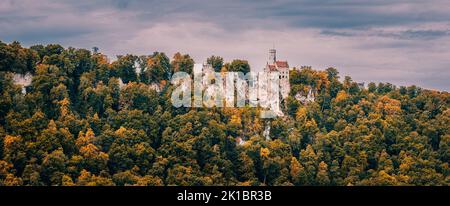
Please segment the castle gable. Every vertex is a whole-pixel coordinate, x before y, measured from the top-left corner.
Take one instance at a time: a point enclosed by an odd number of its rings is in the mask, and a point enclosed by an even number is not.
[[[286,61],[276,61],[275,64],[277,67],[278,68],[289,68],[288,62]]]
[[[282,70],[289,69],[289,65],[287,61],[275,61],[273,64],[267,63],[266,67],[266,71],[273,72],[279,71]]]

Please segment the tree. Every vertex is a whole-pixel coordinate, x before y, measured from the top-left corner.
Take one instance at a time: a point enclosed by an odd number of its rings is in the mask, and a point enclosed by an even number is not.
[[[97,174],[105,168],[106,168],[109,157],[106,153],[102,152],[95,144],[94,146],[95,140],[95,135],[91,129],[89,128],[85,135],[84,136],[82,132],[81,131],[77,140],[76,139],[76,144],[79,150],[80,155],[83,157],[82,166],[80,167],[85,168],[94,173]]]
[[[117,73],[118,77],[120,77],[125,84],[129,82],[133,82],[137,81],[137,75],[136,70],[137,58],[139,57],[132,55],[128,54],[124,56],[118,56],[116,61],[112,63],[112,67]]]
[[[32,158],[26,166],[22,174],[23,183],[24,185],[35,186],[43,186],[43,185],[40,173],[41,171],[41,165],[38,164],[36,158]]]
[[[244,74],[248,74],[246,73],[250,72],[250,66],[246,60],[241,60],[237,59],[232,61],[228,69],[229,72],[242,72]]]
[[[194,62],[192,58],[188,55],[183,55],[177,52],[174,56],[172,61],[171,64],[173,72],[185,72],[189,74],[192,74],[193,70]]]
[[[114,184],[112,180],[108,177],[107,177],[105,173],[100,174],[99,176],[93,175],[89,172],[85,170],[82,170],[77,180],[77,185],[84,186],[114,186]],[[69,181],[68,180],[70,186],[71,183],[69,179]]]
[[[371,82],[368,84],[368,91],[371,93],[373,93],[377,91],[377,87],[375,83]]]
[[[326,69],[328,80],[331,81],[339,79],[339,72],[337,71],[338,70],[332,67],[331,67]]]
[[[6,161],[2,160],[0,160],[0,186],[3,186],[8,184],[10,183],[5,183],[5,180],[9,177],[13,176],[14,170],[14,168],[12,164]]]
[[[21,172],[25,166],[26,160],[26,151],[25,144],[23,140],[20,136],[13,136],[7,135],[4,137],[3,144],[3,150],[4,160],[8,161],[8,162],[13,164],[14,168],[15,168]]]
[[[58,100],[61,100],[67,93],[65,86],[69,82],[67,78],[63,72],[57,67],[53,65],[39,64],[36,69],[36,74],[33,78],[31,83],[32,93],[37,94],[37,101],[42,105],[41,108],[46,115],[50,117],[56,116],[58,107],[55,107]]]
[[[58,149],[63,149],[67,154],[71,154],[74,150],[73,146],[74,140],[71,133],[65,128],[58,128],[55,121],[51,120],[49,123],[47,128],[43,130],[39,136],[37,137],[35,145],[36,149],[36,157],[42,157],[46,155],[46,154]]]
[[[34,73],[35,65],[39,61],[38,53],[33,50],[22,47],[19,42],[15,41],[8,45],[0,41],[0,71],[6,71],[13,72],[21,74]]]
[[[290,96],[288,98],[287,96],[286,102],[288,110],[288,114],[292,116],[296,116],[295,115],[297,111],[300,106],[300,105],[299,101],[294,98]]]
[[[214,55],[207,58],[207,64],[209,64],[213,67],[215,72],[220,72],[222,68],[223,64],[223,58],[219,56],[214,56]]]
[[[250,185],[254,184],[252,182],[256,181],[256,177],[254,173],[254,165],[253,161],[248,155],[243,152],[241,152],[238,159],[239,163],[237,166],[238,171],[239,179],[241,182],[248,182],[249,186]]]
[[[168,170],[168,174],[166,179],[167,185],[186,186],[200,186],[204,184],[202,178],[198,177],[192,167],[187,167],[179,165],[175,165],[175,166],[171,168]]]
[[[43,160],[42,165],[41,177],[46,185],[61,185],[62,183],[62,179],[66,171],[67,158],[62,149],[63,148],[60,148],[48,154],[46,154]]]
[[[316,170],[318,164],[317,163],[317,156],[314,150],[311,145],[308,144],[306,148],[307,149],[301,150],[299,159],[305,170],[306,176],[307,184],[312,184],[315,178]]]
[[[441,138],[439,146],[439,153],[440,157],[443,162],[449,162],[450,160],[450,135],[445,135],[442,137]]]
[[[343,174],[347,174],[347,176],[344,180],[344,184],[349,185],[354,185],[358,183],[359,179],[358,175],[361,173],[361,168],[356,159],[350,156],[346,155],[343,161],[342,162],[342,166],[341,168],[343,172]]]
[[[328,173],[328,167],[326,163],[322,161],[319,163],[318,170],[316,176],[316,181],[318,185],[329,185],[330,181]]]
[[[308,178],[305,170],[303,166],[298,162],[297,158],[293,157],[292,158],[290,164],[290,171],[291,181],[296,185],[307,185],[311,183],[309,181],[308,183]]]
[[[109,158],[108,165],[112,171],[117,172],[128,170],[132,168],[136,165],[139,165],[140,170],[144,171],[144,172],[151,168],[154,157],[155,150],[150,146],[150,141],[142,130],[127,129],[122,127],[114,132],[115,139],[111,146],[108,154]]]
[[[142,82],[147,83],[160,83],[161,80],[168,80],[170,79],[173,72],[172,68],[170,64],[170,60],[164,53],[156,52],[154,54],[148,57],[147,57],[146,61],[142,61],[145,62],[141,68],[142,70],[140,74],[140,78]]]
[[[135,109],[142,110],[151,114],[155,113],[159,100],[159,96],[157,92],[149,86],[145,84],[141,83],[134,83],[134,82],[125,86],[120,92],[120,97],[119,102],[122,109],[130,110]]]

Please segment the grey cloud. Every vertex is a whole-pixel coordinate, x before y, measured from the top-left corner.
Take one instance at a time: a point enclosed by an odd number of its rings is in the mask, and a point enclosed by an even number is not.
[[[402,32],[400,36],[406,36],[406,38],[416,39],[425,39],[427,40],[434,39],[450,35],[450,30],[408,30],[403,32]]]
[[[379,37],[392,38],[402,40],[434,40],[445,37],[450,36],[450,28],[448,29],[407,29],[399,31],[389,31],[375,30],[371,31],[363,30],[352,30],[352,31],[336,29],[335,30],[331,29],[322,30],[320,33],[323,35],[329,36],[352,37],[358,36]]]
[[[332,30],[322,30],[320,33],[323,35],[332,36],[336,36],[351,37],[356,35],[355,33],[347,32]]]

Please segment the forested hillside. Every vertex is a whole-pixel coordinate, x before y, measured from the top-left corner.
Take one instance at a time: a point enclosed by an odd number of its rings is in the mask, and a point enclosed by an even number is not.
[[[431,91],[414,86],[397,87],[388,83],[369,84],[363,89],[349,77],[340,78],[337,69],[315,70],[308,68],[292,71],[290,75],[291,95],[282,103],[285,116],[275,119],[260,119],[259,108],[176,108],[172,106],[170,98],[173,87],[168,80],[175,71],[192,72],[194,61],[189,55],[177,53],[171,59],[164,53],[156,52],[147,56],[124,55],[111,62],[101,53],[84,49],[64,48],[59,45],[39,45],[24,49],[17,41],[9,44],[0,42],[0,185],[252,185],[450,185],[450,96],[448,92]],[[219,57],[213,56],[207,60],[218,71],[249,71],[248,63],[242,59],[226,63]],[[304,103],[295,98],[295,94],[304,94],[313,89],[317,93],[314,101]],[[31,83],[24,89],[13,80],[20,75],[32,75]],[[266,139],[262,133],[270,125],[270,138]]]

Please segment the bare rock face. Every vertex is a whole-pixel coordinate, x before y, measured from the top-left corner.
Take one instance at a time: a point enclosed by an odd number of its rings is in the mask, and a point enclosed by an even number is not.
[[[314,89],[309,89],[309,90],[307,95],[303,95],[300,93],[298,93],[293,97],[302,103],[305,104],[309,104],[307,103],[313,102],[315,101],[315,97],[317,92],[315,91],[312,90]]]
[[[263,135],[267,141],[271,140],[270,136],[270,132],[271,126],[270,128],[270,123],[267,123],[264,130]]]
[[[26,75],[14,73],[13,80],[15,84],[20,85],[21,85],[22,89],[22,93],[25,94],[26,92],[26,87],[30,85],[31,85],[32,79],[33,76],[29,73],[25,74]]]

